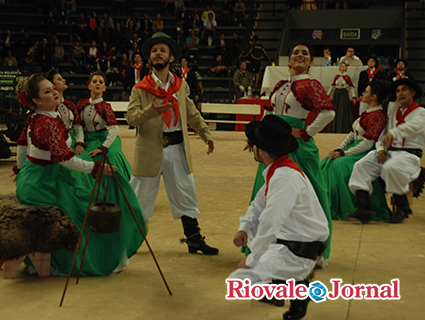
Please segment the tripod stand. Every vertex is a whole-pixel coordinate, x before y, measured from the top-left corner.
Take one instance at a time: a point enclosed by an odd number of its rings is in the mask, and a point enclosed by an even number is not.
[[[104,150],[102,155],[99,173],[96,178],[92,193],[83,224],[70,269],[60,304],[62,306],[67,289],[80,247],[82,239],[92,205],[94,197],[95,196],[96,203],[102,183],[104,165],[107,164],[112,167],[112,166],[107,155],[107,150]],[[147,239],[137,218],[125,194],[114,170],[112,170],[112,174],[124,198],[141,233],[152,256],[166,287],[170,295],[172,295],[171,291],[168,285]],[[101,231],[95,227],[89,226],[79,270],[76,282],[78,284],[84,260],[85,254],[91,231]],[[119,230],[119,219],[118,222],[116,214],[112,224],[107,222],[106,225],[117,226]],[[106,198],[107,184],[104,191],[104,204],[112,205],[107,203],[106,202]],[[106,229],[100,232],[112,232],[117,230],[106,230]]]

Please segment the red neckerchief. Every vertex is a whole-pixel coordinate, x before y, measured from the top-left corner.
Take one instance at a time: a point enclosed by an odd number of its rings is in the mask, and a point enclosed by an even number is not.
[[[397,121],[396,126],[401,125],[399,124],[405,123],[405,117],[415,110],[416,109],[420,107],[416,102],[413,102],[406,110],[403,114],[401,111],[401,107],[397,110],[396,115],[396,119]],[[402,148],[404,147],[405,143],[405,138],[403,138],[402,143]],[[390,146],[392,146],[393,139],[391,139]]]
[[[397,69],[396,72],[400,77],[401,78],[405,75],[406,71],[407,70],[404,70],[400,73]]]
[[[187,81],[187,77],[186,76],[187,74],[190,70],[189,66],[188,68],[187,66],[184,72],[181,67],[180,69],[179,67],[179,72],[182,77],[183,80]]]
[[[371,74],[370,68],[367,69],[368,77],[369,82],[371,82],[372,81],[374,76],[378,71],[377,67],[376,69],[375,67],[374,70]]]
[[[178,100],[172,95],[179,90],[183,80],[174,75],[174,80],[169,86],[168,91],[166,91],[162,88],[153,80],[151,75],[150,75],[143,78],[135,87],[141,90],[151,94],[160,99],[163,99],[163,104],[170,102],[172,102],[172,106],[175,116],[175,121],[174,126],[178,125],[180,115],[179,106]],[[168,109],[162,113],[163,121],[169,129],[171,125],[172,113],[170,109]]]
[[[304,179],[305,177],[304,173],[300,170],[298,166],[288,155],[285,155],[280,157],[272,163],[267,173],[266,180],[266,186],[265,195],[266,199],[267,197],[269,182],[274,173],[277,168],[284,167],[289,167],[301,173],[303,175]]]
[[[136,70],[137,70],[137,74],[136,83],[138,83],[141,79],[140,80],[141,74],[141,70],[143,67],[143,65],[142,62],[138,68],[135,63],[134,65],[133,63],[132,67]]]

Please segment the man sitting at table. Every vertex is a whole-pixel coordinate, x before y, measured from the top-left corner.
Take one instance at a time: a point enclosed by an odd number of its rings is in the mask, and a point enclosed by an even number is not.
[[[240,64],[240,68],[236,71],[233,77],[233,82],[235,89],[236,93],[236,97],[237,99],[243,97],[245,92],[250,88],[252,88],[253,84],[253,77],[251,73],[246,70],[247,67],[245,62],[241,62]]]

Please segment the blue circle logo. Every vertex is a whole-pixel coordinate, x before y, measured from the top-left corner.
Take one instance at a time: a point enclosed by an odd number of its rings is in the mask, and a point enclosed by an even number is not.
[[[310,283],[309,290],[309,295],[312,300],[318,303],[326,300],[327,289],[320,281],[316,281],[312,283]]]

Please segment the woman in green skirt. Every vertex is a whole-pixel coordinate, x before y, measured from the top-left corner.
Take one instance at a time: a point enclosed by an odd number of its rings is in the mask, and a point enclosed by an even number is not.
[[[382,107],[382,103],[389,93],[389,87],[388,83],[382,80],[373,80],[368,86],[362,96],[361,101],[368,104],[368,108],[353,124],[350,132],[338,148],[330,152],[328,157],[324,158],[320,163],[320,167],[327,186],[329,202],[331,206],[332,219],[348,220],[346,215],[355,211],[355,195],[351,193],[348,187],[348,183],[355,163],[368,153],[374,146],[386,124],[386,116]],[[373,183],[373,192],[370,198],[371,204],[371,210],[377,214],[370,219],[373,220],[384,220],[389,219],[391,212],[388,206],[382,206],[382,203],[386,203],[385,192],[377,179]]]
[[[18,159],[16,183],[16,191],[18,199],[25,205],[50,205],[58,207],[74,222],[80,231],[89,205],[93,189],[93,182],[89,185],[82,183],[83,179],[78,179],[78,175],[96,177],[99,170],[103,170],[105,184],[116,168],[108,165],[101,166],[100,161],[86,161],[75,156],[75,152],[70,149],[71,139],[56,109],[59,103],[59,94],[54,88],[53,84],[40,74],[35,73],[30,78],[23,78],[19,83],[16,90],[22,104],[32,111],[18,142]],[[107,192],[107,200],[119,206],[122,212],[119,232],[105,233],[92,232],[88,244],[82,271],[82,276],[95,276],[106,275],[112,272],[117,272],[128,263],[128,259],[136,252],[142,243],[143,237],[131,212],[119,188],[116,183],[110,183]],[[65,274],[69,273],[74,253],[63,250],[58,250],[51,253],[51,262],[54,268],[60,273]],[[127,180],[120,173],[116,172],[124,192],[130,203],[140,225],[144,228],[142,213],[138,200]],[[83,246],[81,246],[76,259],[76,266],[80,266]],[[86,227],[81,241],[84,245],[88,230]],[[77,275],[78,267],[73,269],[73,275]],[[103,195],[103,185],[99,191]]]
[[[319,81],[310,78],[308,71],[313,64],[314,56],[314,50],[310,43],[303,41],[298,41],[292,48],[289,61],[289,66],[291,74],[289,80],[283,80],[277,83],[270,96],[271,104],[269,110],[285,120],[292,126],[292,134],[298,139],[299,147],[296,152],[289,154],[289,157],[295,161],[311,182],[325,214],[328,220],[330,235],[327,241],[327,248],[323,255],[325,259],[329,259],[331,240],[332,220],[327,196],[326,187],[319,166],[319,151],[314,141],[314,135],[321,131],[335,116],[335,109]],[[257,192],[265,182],[261,174],[265,167],[260,164],[259,166],[252,196],[254,199]],[[315,112],[317,116],[313,122],[308,126],[304,125],[305,120],[310,112]],[[326,261],[322,264],[326,265]]]

